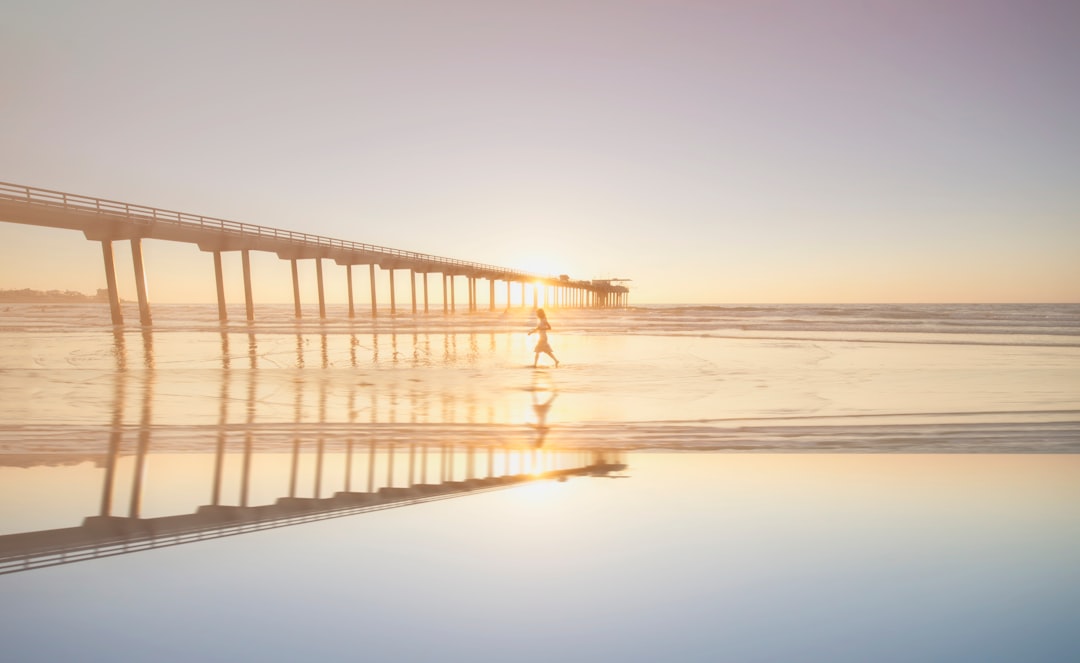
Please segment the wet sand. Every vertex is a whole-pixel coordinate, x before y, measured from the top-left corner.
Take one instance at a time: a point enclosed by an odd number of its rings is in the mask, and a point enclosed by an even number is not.
[[[597,331],[552,334],[562,366],[534,368],[526,315],[476,317],[443,331],[446,320],[394,323],[365,332],[311,322],[222,332],[180,328],[141,332],[6,330],[0,386],[6,416],[0,427],[0,453],[75,453],[115,428],[153,427],[156,444],[175,450],[196,448],[221,430],[255,430],[264,449],[285,443],[298,433],[325,436],[332,445],[361,430],[381,438],[432,442],[449,436],[456,442],[532,444],[542,427],[548,446],[625,442],[635,448],[697,448],[777,450],[948,451],[952,439],[957,451],[1078,451],[1080,348],[874,341],[658,336]]]
[[[0,357],[0,535],[62,528],[133,534],[161,546],[109,557],[0,575],[0,641],[16,660],[355,660],[504,660],[511,650],[516,660],[898,660],[1061,661],[1080,656],[1072,634],[1080,592],[1073,563],[1080,553],[1080,432],[1076,380],[1080,351],[1067,337],[988,343],[972,336],[862,333],[837,339],[824,332],[779,338],[760,331],[716,335],[625,332],[625,314],[564,314],[551,338],[563,367],[533,369],[528,313],[351,322],[278,319],[253,327],[164,319],[153,333],[71,323],[71,312],[33,311],[6,320]],[[595,476],[544,477],[544,470],[614,453],[627,467]],[[176,543],[153,530],[191,519],[214,524]],[[490,491],[490,477],[534,477]],[[436,482],[461,491],[425,502]],[[346,502],[394,509],[340,508]]]

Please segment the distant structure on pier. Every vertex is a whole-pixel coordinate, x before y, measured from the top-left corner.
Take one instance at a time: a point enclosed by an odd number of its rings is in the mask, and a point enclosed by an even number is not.
[[[618,283],[627,279],[575,280],[564,274],[557,277],[533,274],[509,268],[454,259],[145,206],[8,183],[0,182],[0,221],[81,231],[88,240],[101,242],[113,324],[123,324],[114,264],[113,241],[130,241],[141,325],[152,324],[141,241],[150,239],[189,243],[213,255],[216,280],[219,320],[227,319],[221,252],[240,251],[242,260],[247,321],[255,320],[249,252],[255,251],[271,252],[291,263],[295,317],[301,317],[298,260],[315,260],[320,318],[326,315],[322,261],[327,258],[346,268],[349,316],[355,317],[352,266],[367,265],[369,269],[371,316],[377,316],[376,267],[388,272],[391,314],[397,312],[394,272],[408,269],[411,283],[411,313],[418,313],[417,276],[421,276],[423,312],[429,313],[429,274],[441,274],[443,313],[456,312],[454,278],[461,276],[468,280],[468,311],[479,310],[478,281],[483,278],[489,282],[488,306],[493,311],[496,306],[496,281],[505,281],[507,306],[514,284],[521,288],[520,306],[527,305],[527,289],[531,289],[532,306],[596,308],[624,307],[628,304],[629,288]]]

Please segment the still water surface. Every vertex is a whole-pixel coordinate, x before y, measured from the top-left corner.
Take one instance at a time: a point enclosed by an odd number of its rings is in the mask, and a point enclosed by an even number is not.
[[[154,332],[113,332],[96,309],[7,309],[0,334],[0,553],[10,560],[30,542],[62,538],[106,556],[21,570],[9,564],[0,579],[0,635],[5,661],[238,660],[913,661],[1061,661],[1080,658],[1074,626],[1080,621],[1080,354],[1076,307],[661,307],[614,312],[555,312],[552,340],[565,368],[534,370],[527,312],[381,321],[271,319],[256,326],[219,326],[206,311],[160,307]]]

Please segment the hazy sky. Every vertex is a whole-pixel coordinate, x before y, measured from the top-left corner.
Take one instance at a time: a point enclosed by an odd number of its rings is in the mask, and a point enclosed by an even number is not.
[[[632,277],[632,302],[1063,301],[1080,301],[1080,1],[856,0],[596,0],[585,2],[492,0],[305,2],[4,0],[0,37],[0,180],[578,278]],[[4,224],[0,224],[0,287],[103,288],[100,249],[76,233]],[[213,298],[212,262],[192,248],[148,242],[151,294],[158,302]],[[288,282],[288,264],[265,260],[256,277]]]

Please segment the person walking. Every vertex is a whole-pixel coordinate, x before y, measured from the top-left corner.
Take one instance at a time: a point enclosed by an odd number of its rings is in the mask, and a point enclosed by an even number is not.
[[[548,340],[547,333],[551,328],[543,309],[536,309],[537,323],[536,327],[529,331],[528,336],[536,332],[539,336],[538,341],[534,349],[535,354],[533,368],[537,367],[538,360],[541,353],[548,355],[555,363],[556,369],[559,365],[559,361],[555,356]]]

